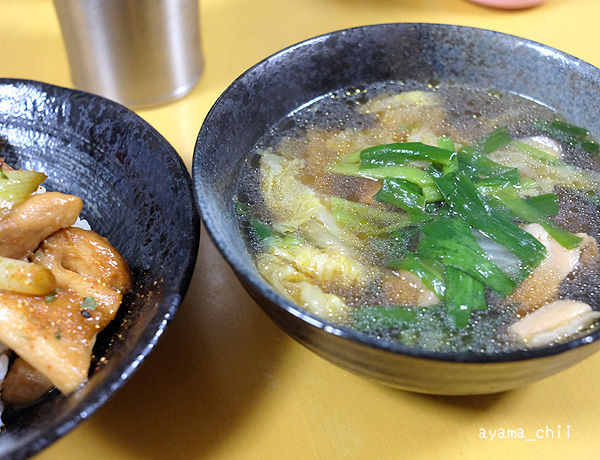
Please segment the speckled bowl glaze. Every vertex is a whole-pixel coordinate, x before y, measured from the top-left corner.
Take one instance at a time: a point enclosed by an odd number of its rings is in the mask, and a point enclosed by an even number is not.
[[[513,352],[489,357],[419,351],[399,344],[370,339],[362,334],[330,323],[295,305],[276,293],[262,278],[253,264],[239,230],[234,207],[234,191],[238,174],[251,149],[267,129],[297,108],[329,92],[389,80],[446,81],[478,87],[512,91],[549,105],[575,123],[587,127],[597,139],[600,133],[600,70],[560,51],[517,37],[482,29],[438,24],[384,24],[339,31],[311,39],[279,52],[254,66],[232,83],[215,104],[206,118],[198,136],[193,163],[196,196],[207,231],[244,286],[269,316],[288,334],[324,358],[350,371],[398,388],[433,394],[480,394],[504,391],[547,377],[575,364],[597,351],[600,346],[600,332],[557,346],[526,352]]]
[[[0,434],[0,459],[21,459],[32,455],[72,429],[100,406],[127,380],[156,344],[179,306],[190,282],[197,254],[200,228],[190,177],[180,157],[165,139],[145,121],[121,105],[95,95],[32,81],[0,79],[0,139],[6,143],[0,155],[12,166],[40,171],[47,175],[45,188],[81,196],[84,204],[82,216],[88,220],[94,230],[107,238],[127,259],[133,273],[134,289],[126,298],[114,322],[98,336],[89,383],[68,397],[55,391],[38,403],[25,409],[5,412],[3,419],[6,425]]]

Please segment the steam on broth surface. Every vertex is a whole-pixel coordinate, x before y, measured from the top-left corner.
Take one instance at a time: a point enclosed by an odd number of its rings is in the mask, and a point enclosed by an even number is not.
[[[247,163],[240,182],[236,203],[242,230],[261,274],[279,293],[322,318],[380,339],[434,351],[488,353],[543,346],[567,340],[593,330],[600,315],[595,309],[599,282],[597,205],[600,177],[596,156],[598,148],[585,129],[568,124],[547,107],[511,93],[446,85],[431,80],[425,87],[413,82],[394,82],[329,94],[289,115],[261,139]]]

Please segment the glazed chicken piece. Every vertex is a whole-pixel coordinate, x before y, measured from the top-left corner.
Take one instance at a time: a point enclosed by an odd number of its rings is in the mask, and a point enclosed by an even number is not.
[[[529,224],[523,228],[543,243],[547,250],[548,254],[541,264],[532,271],[528,278],[523,281],[507,299],[510,302],[520,302],[519,314],[524,314],[532,311],[554,300],[559,292],[560,284],[576,267],[580,263],[587,263],[598,256],[598,247],[595,239],[583,233],[576,234],[584,239],[577,248],[567,250],[555,240],[538,224]]]
[[[34,296],[1,291],[0,296],[0,340],[45,377],[63,393],[69,393],[86,381],[91,360],[92,349],[97,335],[114,317],[121,303],[124,293],[131,289],[132,281],[127,263],[107,240],[93,232],[76,228],[65,228],[54,233],[41,243],[31,260],[50,269],[56,279],[58,291],[49,296]]]
[[[2,384],[2,401],[10,405],[25,405],[36,401],[42,397],[54,387],[50,380],[24,360],[21,358],[16,358],[12,364]]]
[[[37,249],[42,241],[57,230],[68,227],[75,223],[82,209],[82,201],[79,197],[55,192],[49,192],[32,196],[28,200],[12,209],[6,217],[0,220],[0,256],[16,259],[25,257]]]

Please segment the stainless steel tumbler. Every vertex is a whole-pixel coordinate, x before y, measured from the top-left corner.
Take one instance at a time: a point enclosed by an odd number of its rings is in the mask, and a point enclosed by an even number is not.
[[[199,26],[199,0],[53,0],[67,51],[73,82],[76,88],[101,95],[131,107],[150,106],[180,98],[189,92],[197,82],[203,70]]]

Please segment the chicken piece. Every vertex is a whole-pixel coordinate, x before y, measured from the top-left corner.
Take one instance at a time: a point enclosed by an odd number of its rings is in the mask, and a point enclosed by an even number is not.
[[[45,240],[34,254],[32,261],[49,268],[54,275],[59,289],[55,297],[30,296],[4,291],[0,293],[0,340],[46,377],[63,393],[69,393],[86,381],[91,359],[92,350],[96,336],[114,317],[122,301],[123,293],[131,288],[131,278],[127,264],[106,239],[91,231],[74,228],[66,228],[58,231]]]
[[[529,224],[523,228],[546,246],[548,254],[544,260],[531,273],[510,295],[506,300],[512,303],[520,303],[519,314],[530,312],[555,299],[559,291],[560,284],[576,267],[581,261],[595,259],[598,254],[597,244],[594,238],[582,233],[576,235],[584,239],[578,247],[570,250],[566,249],[549,235],[540,224]]]
[[[583,239],[578,248],[580,253],[579,258],[579,263],[582,265],[590,265],[596,262],[599,254],[597,241],[592,237],[584,233],[580,233],[577,235],[583,238]]]
[[[364,204],[378,206],[383,206],[382,204],[376,201],[373,197],[382,187],[382,182],[365,178],[355,178],[355,185],[353,191],[348,197],[348,200]]]
[[[33,196],[23,203],[15,207],[4,219],[0,220],[0,256],[17,259],[25,257],[36,249],[44,239],[59,229],[68,227],[75,223],[82,209],[82,200],[78,197],[57,192],[48,192]]]
[[[437,305],[441,302],[434,293],[424,285],[416,275],[408,271],[400,270],[396,274],[385,277],[382,281],[382,290],[383,294],[393,305],[414,306],[419,306],[424,307]]]
[[[105,238],[92,231],[71,227],[59,231],[46,239],[35,253],[32,261],[50,268],[55,276],[58,283],[64,283],[67,287],[84,295],[89,283],[81,279],[89,280],[93,283],[106,285],[120,292],[130,291],[132,282],[127,262]]]
[[[341,150],[347,152],[353,149],[361,150],[367,146],[357,145],[352,135],[347,139],[340,139],[335,136],[329,138],[330,134],[320,131],[311,131],[306,142],[304,158],[306,159],[304,167],[305,172],[297,176],[303,183],[324,194],[336,196],[352,201],[368,204],[379,204],[371,198],[381,188],[381,184],[377,181],[369,178],[355,177],[330,173],[327,168],[339,160]]]
[[[516,340],[522,340],[531,348],[547,345],[563,338],[571,336],[588,327],[600,318],[600,312],[593,311],[587,303],[569,300],[559,300],[543,306],[509,327],[509,331]]]
[[[2,400],[9,405],[25,405],[33,403],[42,397],[51,390],[55,386],[43,374],[34,368],[22,358],[17,358],[11,365],[7,374],[2,383]]]

